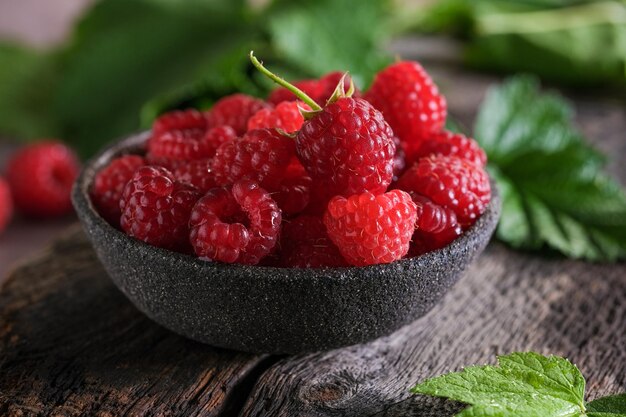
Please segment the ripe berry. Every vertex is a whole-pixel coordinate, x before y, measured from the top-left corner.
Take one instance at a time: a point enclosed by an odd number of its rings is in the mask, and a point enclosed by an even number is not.
[[[303,103],[295,101],[286,101],[278,104],[274,109],[265,108],[260,110],[251,117],[248,121],[248,131],[256,129],[267,128],[274,128],[283,130],[284,132],[291,133],[298,131],[301,127],[304,121],[300,108],[310,110],[309,106]]]
[[[196,187],[200,192],[205,193],[209,190],[218,186],[211,169],[212,159],[202,159],[200,160],[194,160],[181,164],[174,169],[173,174],[176,180],[190,184]]]
[[[393,181],[397,181],[397,180],[404,172],[407,165],[406,156],[405,152],[401,146],[401,143],[398,137],[394,137],[394,144],[396,145],[396,149],[393,160]]]
[[[464,228],[472,224],[484,211],[491,197],[489,178],[484,169],[480,166],[454,156],[432,156],[421,159],[402,175],[396,184],[396,188],[425,196],[437,204],[450,209],[455,213],[460,224]]]
[[[143,166],[136,171],[132,178],[125,187],[120,203],[120,208],[122,213],[120,223],[123,230],[129,235],[152,245],[184,253],[190,253],[189,232],[188,222],[192,208],[201,195],[199,191],[192,185],[175,180],[173,174],[164,168],[153,166]]]
[[[411,193],[411,197],[417,208],[417,218],[416,229],[413,236],[409,252],[409,256],[417,256],[430,251],[444,247],[457,238],[462,232],[461,226],[458,224],[456,216],[452,210],[438,205],[434,203],[429,199],[418,194]]]
[[[8,183],[0,176],[0,233],[4,230],[12,216],[13,212],[13,204],[9,187]]]
[[[283,135],[274,129],[258,129],[246,133],[243,137],[223,144],[217,151],[213,161],[212,168],[217,184],[224,186],[231,185],[240,180],[251,180],[257,182],[262,187],[271,191],[277,190],[284,176],[286,170],[295,153],[295,145],[293,139]]]
[[[433,155],[454,156],[464,159],[482,166],[486,166],[487,158],[485,153],[480,147],[476,141],[463,135],[463,134],[444,131],[442,132],[433,134],[423,141],[419,147],[406,157],[410,163],[416,162],[419,158]]]
[[[136,155],[126,155],[115,159],[106,167],[99,171],[95,177],[93,186],[91,190],[91,198],[100,215],[112,225],[118,228],[121,214],[120,205],[120,201],[124,189],[126,185],[131,179],[136,170],[145,164],[144,158]]]
[[[321,96],[323,87],[319,80],[313,79],[303,80],[292,83],[319,104],[323,104],[319,100]],[[268,102],[277,105],[282,102],[287,101],[294,101],[298,99],[293,93],[286,88],[280,87],[272,91],[268,97]]]
[[[279,187],[272,195],[282,211],[284,217],[290,217],[299,213],[305,210],[309,203],[312,180],[297,158],[293,158],[287,169]]]
[[[229,126],[222,126],[210,128],[205,114],[195,110],[170,112],[160,117],[154,124],[152,135],[148,143],[148,155],[152,158],[166,158],[172,160],[187,160],[204,159],[213,157],[217,148],[223,143],[236,138],[236,132]]]
[[[63,215],[72,211],[70,196],[72,185],[78,174],[79,164],[76,156],[71,150],[60,142],[52,141],[46,141],[26,146],[18,151],[9,161],[7,171],[7,179],[10,185],[15,206],[24,214],[34,217],[54,217]]]
[[[329,202],[327,211],[324,216],[324,221],[330,238],[336,244],[344,258],[352,265],[361,266],[384,263],[389,263],[402,258],[408,252],[410,240],[415,228],[417,213],[416,206],[408,193],[400,190],[394,190],[378,195],[367,192],[349,197],[336,196]]]
[[[214,188],[198,201],[193,209],[189,223],[191,228],[190,239],[196,254],[201,257],[228,263],[236,262],[255,265],[273,249],[277,242],[281,223],[281,213],[275,201],[270,197],[269,193],[252,181],[241,181],[234,184],[231,189],[225,188]]]
[[[328,105],[304,124],[298,133],[296,141],[298,156],[309,173],[315,181],[323,182],[329,194],[347,196],[368,191],[376,194],[384,192],[391,181],[393,174],[393,162],[395,151],[392,131],[379,112],[363,99],[344,97]]]
[[[347,266],[347,263],[336,246],[329,238],[324,223],[320,217],[303,215],[284,223],[281,234],[281,248],[279,265],[285,267],[313,268],[322,267],[334,267]]]
[[[421,141],[432,133],[442,130],[445,124],[447,109],[445,98],[440,93],[430,77],[419,63],[410,61],[405,61],[392,64],[377,74],[369,91],[365,94],[365,98],[376,108],[381,111],[395,133],[402,141],[405,151],[410,155],[412,149],[416,149]]]
[[[209,125],[213,127],[223,126],[227,125],[233,128],[237,135],[243,135],[247,130],[248,121],[255,113],[264,108],[271,108],[271,105],[259,99],[243,94],[234,94],[225,97],[216,102],[209,112],[207,117]]]

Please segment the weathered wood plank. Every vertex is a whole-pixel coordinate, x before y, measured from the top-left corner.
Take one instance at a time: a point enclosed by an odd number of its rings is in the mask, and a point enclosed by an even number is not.
[[[0,416],[56,415],[61,416],[153,416],[211,416],[235,414],[256,376],[267,366],[267,358],[213,348],[187,340],[168,331],[153,323],[134,308],[114,286],[99,264],[90,246],[80,231],[76,227],[69,235],[44,254],[13,272],[0,294]]]

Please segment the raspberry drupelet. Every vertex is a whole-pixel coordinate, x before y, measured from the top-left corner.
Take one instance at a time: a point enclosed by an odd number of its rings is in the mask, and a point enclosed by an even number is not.
[[[198,201],[192,211],[189,223],[191,228],[190,239],[196,254],[201,257],[227,263],[239,263],[255,265],[271,252],[277,243],[282,219],[280,209],[269,193],[251,181],[239,181],[230,188],[214,188]]]
[[[256,113],[248,120],[248,131],[256,129],[267,128],[274,128],[279,129],[287,133],[294,133],[300,129],[304,121],[300,109],[310,110],[310,107],[304,103],[293,101],[280,102],[274,109],[263,108]]]
[[[211,127],[225,126],[229,126],[233,128],[237,135],[242,135],[247,131],[248,121],[252,116],[260,110],[266,108],[272,108],[272,105],[261,100],[247,95],[238,93],[223,98],[217,101],[213,107],[209,111],[207,117],[208,122]]]
[[[413,236],[409,251],[409,256],[417,256],[430,251],[446,246],[462,234],[462,229],[457,220],[455,213],[451,210],[433,203],[430,199],[418,194],[410,193],[413,201],[416,205],[417,209],[417,218],[416,229]]]
[[[455,133],[447,131],[437,133],[433,134],[423,141],[419,147],[410,155],[407,155],[407,161],[410,165],[423,157],[434,155],[447,156],[455,156],[469,161],[484,167],[488,161],[484,151],[475,140],[460,133]]]

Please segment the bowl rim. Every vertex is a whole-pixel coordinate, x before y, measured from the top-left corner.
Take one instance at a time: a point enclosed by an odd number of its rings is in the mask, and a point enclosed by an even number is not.
[[[151,245],[145,242],[127,235],[107,222],[97,211],[90,196],[90,192],[95,175],[114,158],[124,155],[133,155],[140,154],[143,146],[150,136],[151,131],[147,130],[125,136],[107,145],[87,161],[83,166],[72,188],[72,202],[77,213],[88,216],[91,223],[120,239],[124,239],[149,251],[153,251],[155,255],[160,256],[167,255],[179,262],[194,264],[199,268],[224,269],[238,269],[242,271],[251,269],[274,272],[273,277],[278,272],[282,275],[290,272],[301,275],[303,271],[317,271],[332,275],[345,273],[347,271],[371,271],[398,266],[406,267],[418,263],[434,261],[441,258],[441,254],[446,251],[454,253],[464,247],[484,228],[489,227],[492,222],[496,224],[491,226],[495,229],[501,215],[501,198],[496,183],[490,175],[491,198],[485,210],[474,224],[448,245],[444,247],[415,257],[405,258],[389,263],[364,266],[330,267],[303,268],[254,265],[233,264],[214,262],[190,255],[169,250]]]

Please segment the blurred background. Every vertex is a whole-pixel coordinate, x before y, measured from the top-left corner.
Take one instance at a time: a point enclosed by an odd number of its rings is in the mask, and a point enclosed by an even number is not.
[[[252,49],[275,71],[291,79],[315,77],[333,70],[349,70],[361,89],[366,89],[376,71],[399,56],[493,74],[532,73],[550,85],[581,94],[604,94],[624,101],[626,89],[626,0],[309,0],[298,1],[272,0],[0,0],[0,173],[7,157],[19,144],[43,138],[58,138],[69,144],[84,160],[106,143],[125,134],[149,127],[156,116],[172,108],[209,107],[218,97],[238,91],[263,97],[272,87],[248,62],[247,53]],[[4,275],[10,260],[38,245],[73,220],[66,219],[34,224],[18,218],[0,238],[0,276]],[[445,94],[455,94],[445,83],[441,86]]]

